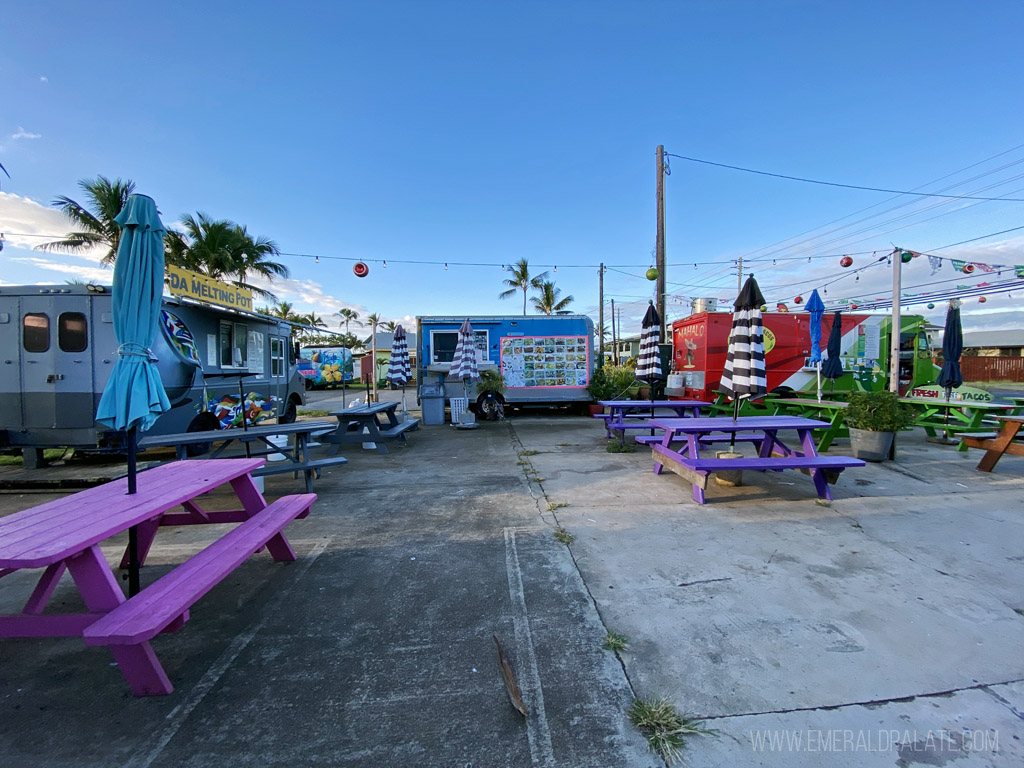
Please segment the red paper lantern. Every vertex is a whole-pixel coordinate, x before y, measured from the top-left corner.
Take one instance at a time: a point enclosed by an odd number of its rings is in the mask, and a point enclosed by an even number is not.
[[[858,307],[858,305],[854,303],[851,303],[850,305],[850,309],[852,310],[856,310]]]
[[[367,276],[369,271],[368,265],[362,262],[357,262],[353,267],[353,271],[356,276],[362,278]]]
[[[974,272],[975,268],[973,264],[966,264],[961,271],[965,274],[970,274]]]
[[[794,303],[798,304],[802,304],[803,300],[802,296],[798,296],[794,298]]]
[[[984,296],[979,296],[979,300],[978,298],[979,303],[985,303],[987,300],[988,299]]]
[[[848,256],[843,256],[840,260],[841,267],[846,268],[850,267],[853,263],[852,257]]]

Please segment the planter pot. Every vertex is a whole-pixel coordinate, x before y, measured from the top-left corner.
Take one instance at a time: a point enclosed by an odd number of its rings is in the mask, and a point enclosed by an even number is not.
[[[867,461],[880,462],[888,458],[894,436],[893,432],[881,432],[856,429],[851,427],[849,431],[852,451],[854,457]]]
[[[651,388],[648,386],[640,386],[637,391],[637,399],[644,401],[650,400],[651,396]]]
[[[587,405],[590,417],[601,415],[604,411],[604,407],[596,403],[591,403]]]
[[[717,470],[714,474],[715,478],[715,482],[719,485],[733,487],[742,485],[742,470]],[[731,451],[716,451],[716,458],[725,459],[741,458],[744,456],[740,453]]]

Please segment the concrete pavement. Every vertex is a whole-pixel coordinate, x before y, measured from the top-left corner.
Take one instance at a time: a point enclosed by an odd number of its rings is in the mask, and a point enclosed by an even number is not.
[[[602,428],[590,418],[526,416],[469,431],[424,427],[387,456],[346,446],[349,464],[325,471],[313,515],[288,528],[300,560],[281,566],[260,552],[196,605],[184,629],[153,642],[177,690],[170,697],[132,699],[107,651],[72,640],[0,640],[0,752],[11,765],[142,766],[272,765],[405,766],[661,766],[624,717],[633,696],[665,695],[720,734],[689,738],[685,753],[690,766],[1018,766],[1024,763],[1024,520],[1024,462],[1006,456],[991,476],[973,470],[979,455],[925,443],[923,433],[902,436],[898,461],[844,472],[831,505],[818,504],[809,477],[795,473],[754,475],[741,488],[709,488],[709,505],[695,505],[681,477],[652,475],[650,453],[608,454]],[[209,530],[163,530],[144,574],[144,584],[199,549]],[[523,720],[506,701],[491,634],[503,641],[531,715]],[[33,582],[19,572],[0,580],[0,611],[18,611]],[[0,494],[0,515],[50,498]],[[617,656],[599,647],[608,629],[627,636],[628,649]],[[266,480],[268,497],[299,491],[289,475]],[[79,600],[65,577],[55,597],[68,607]],[[558,526],[576,537],[568,547],[553,539]],[[103,549],[112,562],[124,544],[116,539]]]

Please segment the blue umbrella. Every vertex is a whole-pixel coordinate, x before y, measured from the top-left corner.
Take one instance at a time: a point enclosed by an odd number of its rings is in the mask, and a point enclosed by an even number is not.
[[[821,322],[825,307],[816,289],[811,294],[805,305],[806,310],[810,313],[810,339],[811,345],[809,362],[817,364],[817,390],[818,402],[822,400],[821,375],[821,364],[822,360],[821,349]]]
[[[118,357],[99,402],[95,421],[125,432],[128,457],[128,494],[136,493],[136,429],[149,429],[160,415],[171,407],[158,371],[151,348],[158,329],[164,277],[164,227],[160,220],[154,201],[147,196],[132,194],[114,221],[123,229],[117,250],[112,291],[113,327],[119,344]],[[138,590],[138,573],[137,540],[134,527],[129,536],[129,592],[134,595]]]
[[[951,299],[947,312],[942,346],[943,358],[943,364],[937,380],[938,385],[945,388],[945,393],[947,404],[951,397],[951,389],[961,386],[963,382],[960,364],[960,359],[963,348],[962,329],[960,317],[960,302],[955,299]],[[945,409],[945,420],[948,427],[949,409]],[[947,435],[943,432],[943,437],[948,439]]]

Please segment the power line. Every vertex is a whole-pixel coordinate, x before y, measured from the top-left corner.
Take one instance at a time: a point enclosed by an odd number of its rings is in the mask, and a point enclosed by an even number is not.
[[[959,200],[979,200],[1009,202],[1024,202],[1024,198],[990,198],[907,191],[879,188],[823,181],[761,171],[674,154],[665,153],[670,156],[693,162],[761,175],[789,180],[828,186],[901,195],[910,195],[924,197],[935,197]]]

